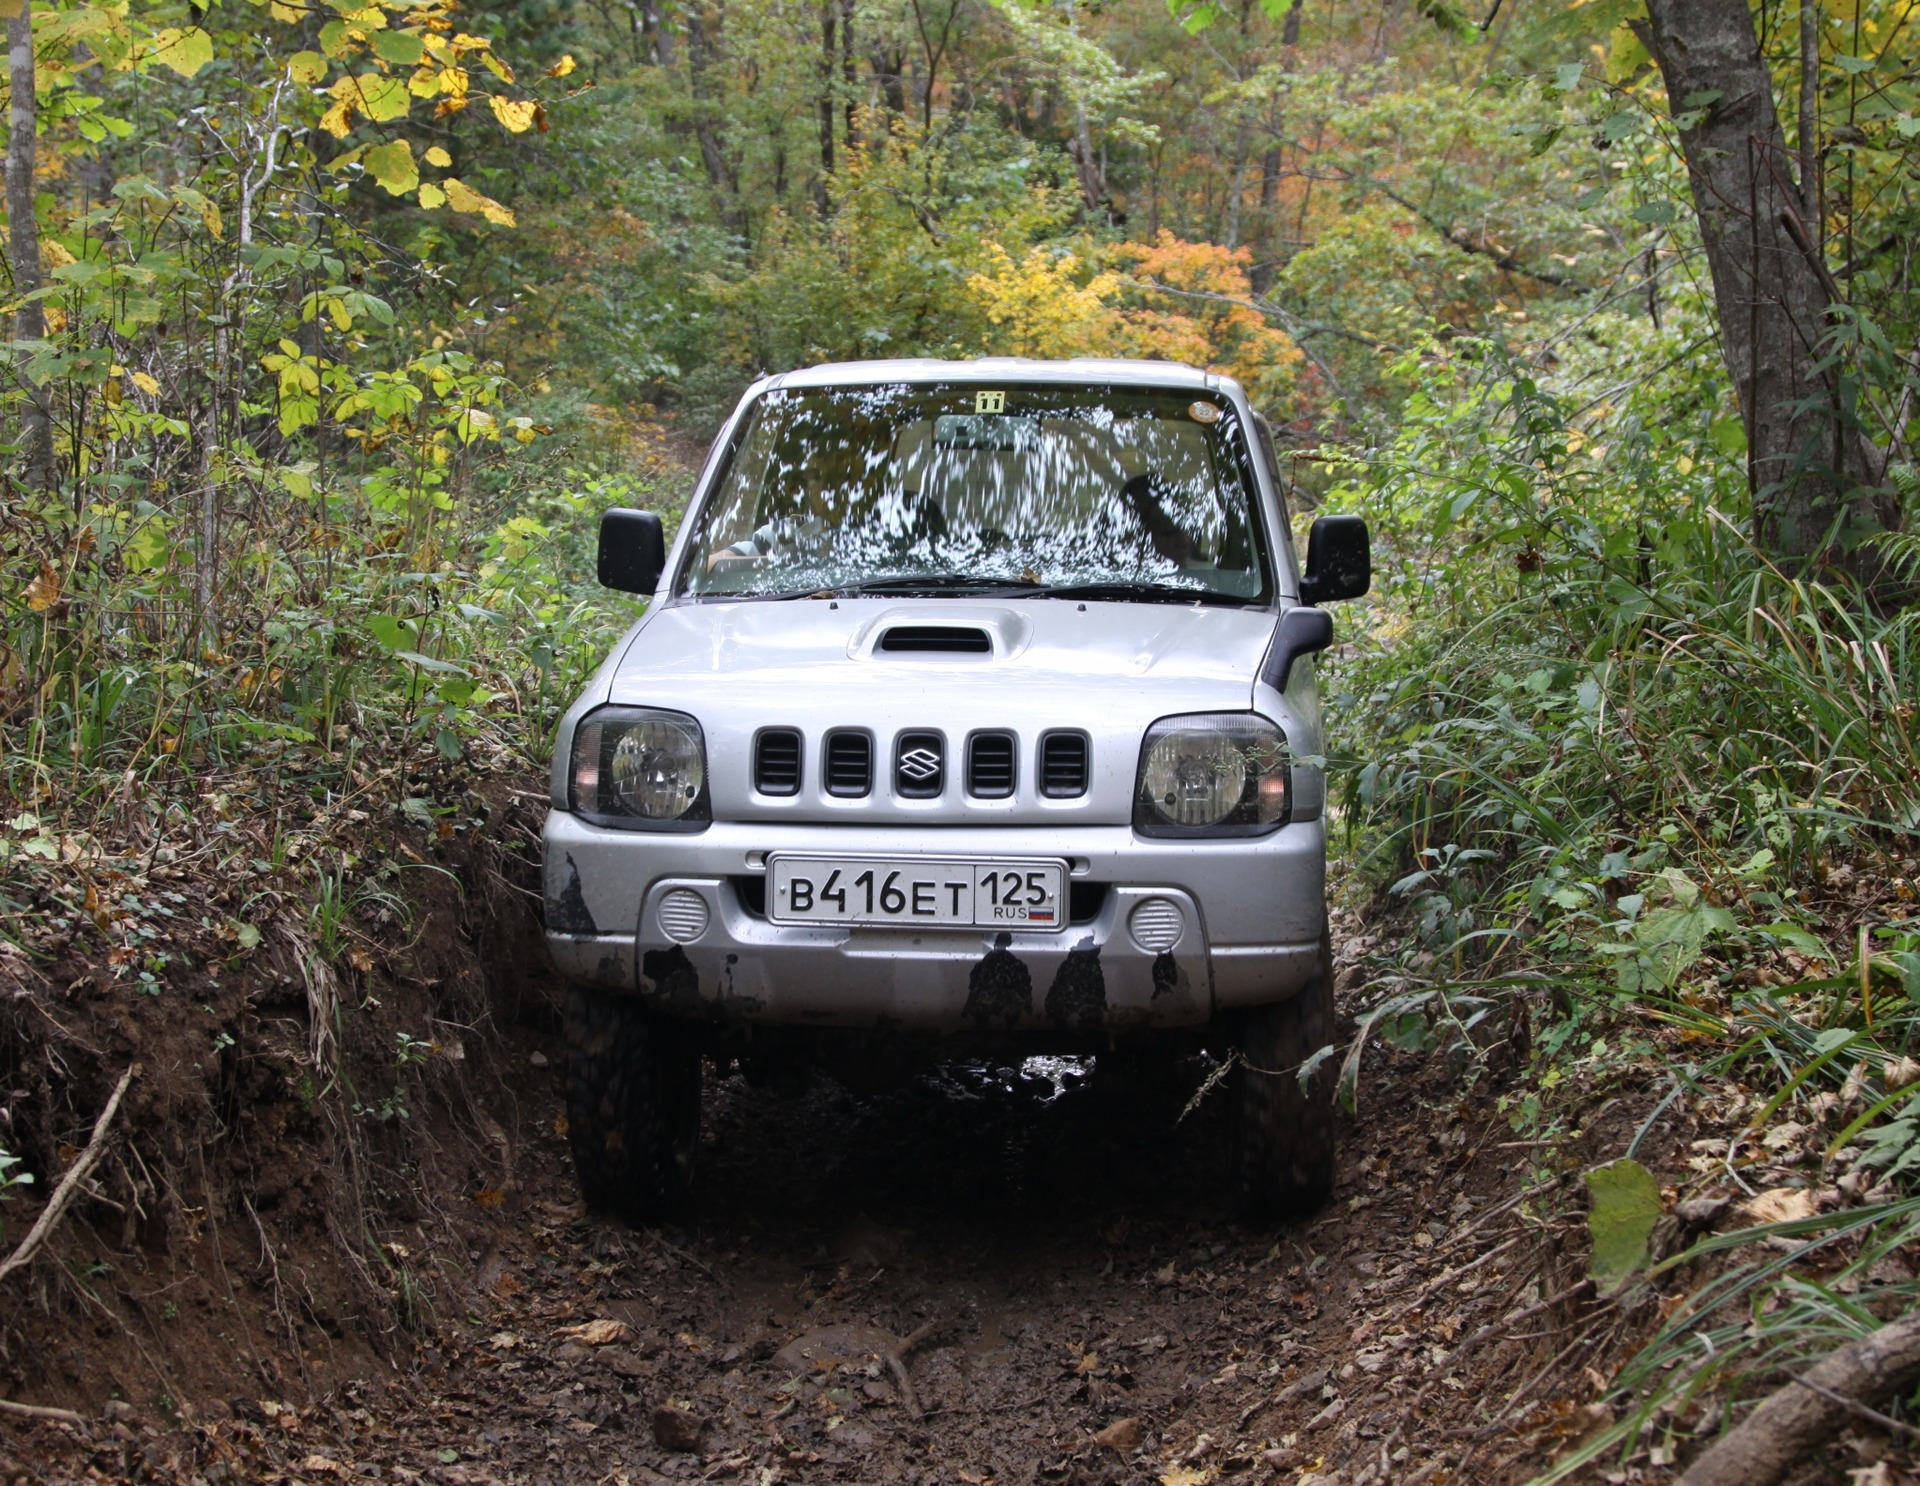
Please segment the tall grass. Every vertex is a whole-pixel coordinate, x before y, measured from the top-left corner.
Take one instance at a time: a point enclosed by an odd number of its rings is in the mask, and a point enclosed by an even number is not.
[[[1877,613],[1843,578],[1784,572],[1750,544],[1738,424],[1691,362],[1663,354],[1643,327],[1605,326],[1550,372],[1497,346],[1429,347],[1399,369],[1418,386],[1392,446],[1364,459],[1333,452],[1326,504],[1362,512],[1376,534],[1376,597],[1332,674],[1348,838],[1364,881],[1406,903],[1414,939],[1377,968],[1388,993],[1367,1014],[1365,1032],[1472,1052],[1473,1025],[1523,1001],[1540,1017],[1531,1091],[1504,1097],[1520,1133],[1551,1139],[1567,1128],[1552,1088],[1612,1086],[1638,1104],[1685,1095],[1731,1121],[1729,1159],[1702,1182],[1778,1160],[1761,1143],[1790,1124],[1809,1179],[1840,1177],[1875,1200],[1792,1224],[1708,1240],[1662,1271],[1661,1284],[1699,1286],[1612,1381],[1622,1420],[1580,1454],[1630,1448],[1660,1432],[1711,1424],[1716,1393],[1818,1353],[1916,1299],[1916,1284],[1887,1280],[1873,1266],[1914,1234],[1920,1200],[1904,1197],[1920,1168],[1920,608]],[[1686,1267],[1764,1238],[1788,1241],[1758,1261]],[[1648,1066],[1670,1073],[1675,1096],[1645,1086]],[[1621,374],[1639,359],[1669,370],[1647,378]],[[1698,329],[1682,314],[1668,327],[1676,344]],[[1911,538],[1889,541],[1895,562],[1913,562]]]

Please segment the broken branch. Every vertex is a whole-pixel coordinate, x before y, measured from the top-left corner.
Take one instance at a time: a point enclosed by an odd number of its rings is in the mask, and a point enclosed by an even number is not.
[[[1762,1401],[1747,1418],[1703,1454],[1683,1475],[1678,1486],[1775,1486],[1794,1465],[1807,1459],[1850,1417],[1888,1397],[1906,1391],[1920,1376],[1920,1313],[1890,1323],[1836,1351]]]
[[[71,1410],[57,1407],[28,1405],[0,1399],[0,1414],[17,1417],[78,1425],[84,1425],[86,1421],[81,1415]]]
[[[0,1264],[0,1282],[16,1270],[26,1266],[58,1224],[82,1183],[104,1154],[111,1126],[125,1092],[139,1070],[139,1064],[133,1064],[124,1072],[97,1120],[87,1147],[61,1180],[43,1212],[12,1255]]]

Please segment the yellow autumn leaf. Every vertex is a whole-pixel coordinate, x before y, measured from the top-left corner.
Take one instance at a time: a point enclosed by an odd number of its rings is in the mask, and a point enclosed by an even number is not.
[[[213,58],[213,43],[210,34],[200,27],[166,28],[155,36],[152,58],[186,77],[192,77]]]
[[[390,195],[399,196],[412,193],[419,183],[419,172],[408,140],[398,139],[370,150],[363,156],[362,165]]]
[[[44,264],[51,269],[73,264],[76,260],[73,254],[56,239],[48,238],[42,241],[41,248]]]
[[[561,59],[548,69],[545,75],[550,78],[559,78],[566,77],[574,71],[577,65],[575,60],[571,54],[564,54]]]
[[[439,186],[432,183],[424,183],[419,187],[418,198],[423,208],[436,209],[447,204],[447,195]]]
[[[535,121],[538,105],[530,100],[511,100],[496,95],[489,97],[489,103],[496,118],[509,132],[518,133],[527,131]]]
[[[453,162],[447,150],[437,144],[427,149],[423,157],[428,164],[445,169]]]
[[[304,50],[295,53],[287,62],[287,72],[292,81],[303,86],[315,85],[325,77],[329,65],[326,56],[314,51]]]
[[[144,371],[133,371],[130,378],[140,390],[150,396],[157,396],[160,391],[160,385],[154,377]]]
[[[58,575],[47,560],[42,559],[39,572],[27,585],[25,596],[29,608],[37,612],[44,612],[52,608],[60,599],[60,583]]]
[[[517,225],[513,212],[500,203],[474,190],[456,178],[448,177],[441,184],[453,209],[461,212],[476,213],[499,225],[508,226]]]
[[[328,91],[334,101],[319,120],[319,127],[336,138],[343,138],[350,132],[352,112],[359,99],[359,90],[355,79],[350,76],[343,76],[336,80]]]

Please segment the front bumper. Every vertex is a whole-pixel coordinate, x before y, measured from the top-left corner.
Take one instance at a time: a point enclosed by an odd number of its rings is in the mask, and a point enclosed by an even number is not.
[[[548,943],[558,969],[572,981],[640,995],[665,1012],[714,1020],[946,1032],[1054,1029],[1082,1035],[1198,1024],[1232,1008],[1287,999],[1316,973],[1324,911],[1324,826],[1318,821],[1297,823],[1259,839],[1146,843],[1125,826],[924,829],[719,823],[695,835],[660,835],[597,828],[556,809],[545,828]],[[1092,917],[1055,932],[776,926],[751,907],[745,886],[763,873],[766,853],[783,850],[882,856],[1066,857],[1073,882],[1105,886]],[[1178,935],[1165,947],[1145,948],[1130,929],[1132,913],[1150,898],[1171,903],[1179,915]],[[688,892],[707,910],[688,916]],[[679,908],[661,917],[669,893]]]

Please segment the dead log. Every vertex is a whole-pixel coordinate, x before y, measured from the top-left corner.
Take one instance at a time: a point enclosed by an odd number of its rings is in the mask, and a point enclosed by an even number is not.
[[[1839,1349],[1768,1397],[1750,1415],[1706,1452],[1682,1476],[1678,1486],[1775,1486],[1793,1466],[1806,1460],[1851,1417],[1871,1413],[1875,1404],[1908,1391],[1920,1377],[1920,1313],[1915,1311]]]

